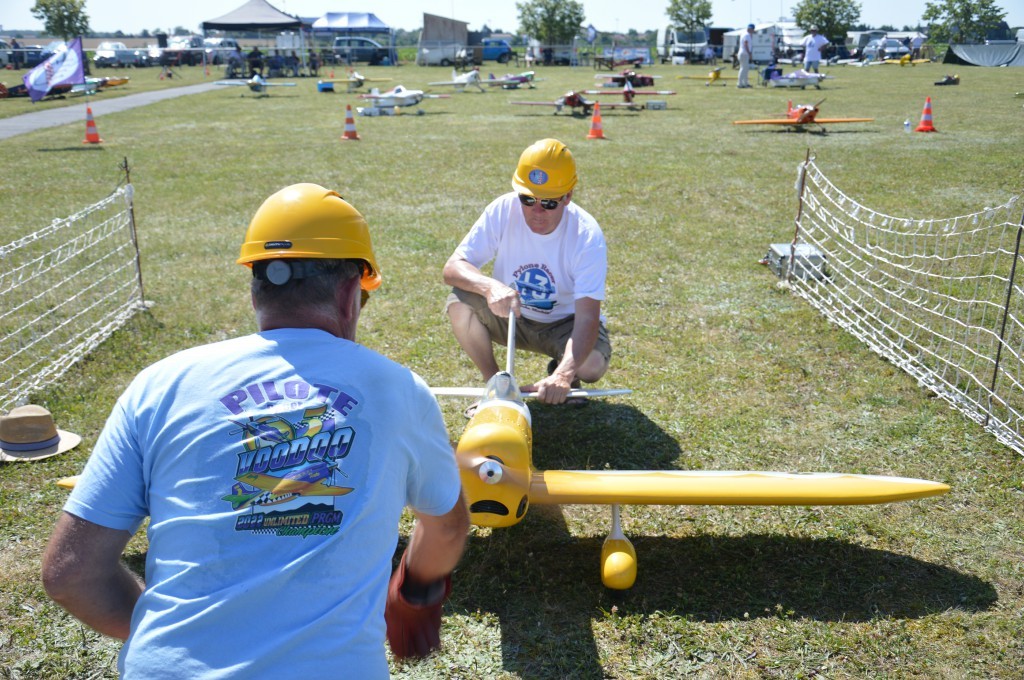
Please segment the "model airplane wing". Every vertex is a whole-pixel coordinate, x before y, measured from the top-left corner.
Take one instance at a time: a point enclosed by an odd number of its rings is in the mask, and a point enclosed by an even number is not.
[[[949,491],[949,485],[921,479],[856,474],[759,472],[751,471],[605,471],[548,471],[533,471],[529,492],[531,502],[539,504],[616,504],[717,505],[853,505],[895,502],[940,495]]]
[[[666,90],[607,90],[583,90],[581,93],[591,95],[616,95],[623,96],[625,92],[629,92],[632,95],[659,95],[664,96],[678,94],[674,91]]]
[[[734,125],[756,125],[754,124],[774,125],[803,126],[813,124],[852,123],[857,122],[873,122],[874,118],[816,118],[812,120],[804,121],[777,118],[775,119],[767,119],[738,121],[734,121]]]

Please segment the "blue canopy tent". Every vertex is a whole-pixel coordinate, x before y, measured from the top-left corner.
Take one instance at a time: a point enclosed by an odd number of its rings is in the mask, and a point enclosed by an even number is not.
[[[390,65],[394,65],[398,63],[393,29],[383,22],[373,13],[353,12],[330,12],[312,22],[312,31],[316,34],[334,33],[345,34],[386,34]]]

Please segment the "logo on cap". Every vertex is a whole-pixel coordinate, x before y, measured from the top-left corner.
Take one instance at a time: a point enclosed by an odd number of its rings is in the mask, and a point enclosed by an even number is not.
[[[531,183],[535,185],[544,185],[548,180],[548,174],[544,171],[540,169],[535,169],[530,171],[528,178]]]

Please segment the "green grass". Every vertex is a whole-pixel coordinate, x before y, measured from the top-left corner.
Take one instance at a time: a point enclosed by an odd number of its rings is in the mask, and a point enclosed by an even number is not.
[[[784,290],[759,261],[769,244],[792,238],[797,167],[809,151],[838,188],[874,210],[912,218],[950,217],[1004,202],[1023,188],[1020,70],[925,65],[916,67],[834,68],[823,90],[711,87],[674,76],[702,68],[657,66],[658,88],[677,89],[666,111],[603,111],[604,140],[586,140],[590,119],[508,104],[511,99],[547,100],[595,84],[592,69],[544,68],[536,90],[461,94],[422,103],[423,115],[355,119],[361,142],[342,142],[345,104],[362,105],[353,94],[318,94],[311,78],[259,100],[228,88],[95,119],[104,144],[83,146],[84,122],[4,140],[7,172],[0,173],[0,244],[25,235],[106,195],[119,182],[118,164],[127,156],[131,168],[147,298],[155,302],[50,389],[34,397],[84,440],[72,453],[33,464],[0,466],[0,678],[112,677],[117,645],[85,630],[47,600],[38,579],[40,553],[65,496],[52,482],[80,470],[117,395],[141,367],[180,348],[253,331],[244,268],[233,264],[245,226],[262,199],[285,184],[307,180],[337,188],[368,217],[385,280],[361,320],[360,341],[410,366],[437,386],[479,384],[442,317],[441,265],[490,198],[506,190],[519,152],[538,137],[566,140],[577,156],[581,179],[576,198],[604,227],[611,257],[606,310],[614,347],[613,368],[599,386],[632,388],[635,394],[573,410],[534,406],[535,461],[539,468],[744,469],[857,472],[922,477],[950,483],[950,495],[911,503],[848,508],[624,507],[623,523],[640,556],[636,587],[620,594],[601,587],[598,567],[608,510],[592,506],[536,509],[511,530],[474,530],[445,613],[443,652],[421,663],[394,666],[398,678],[584,678],[1014,678],[1024,666],[1023,460]],[[782,114],[787,98],[802,104],[824,99],[822,116],[874,116],[874,123],[830,127],[828,135],[734,126],[732,120]],[[448,77],[448,70],[405,66],[365,70],[413,88]],[[916,124],[930,95],[937,134],[904,134],[903,120]],[[546,359],[521,354],[516,371],[524,382],[542,374]],[[441,403],[452,438],[464,427],[461,401]],[[151,69],[133,73],[129,91],[168,85]],[[129,545],[128,561],[141,570],[144,537]],[[931,83],[956,70],[962,81],[954,88]],[[0,101],[0,116],[18,104]],[[181,82],[199,82],[193,70]]]

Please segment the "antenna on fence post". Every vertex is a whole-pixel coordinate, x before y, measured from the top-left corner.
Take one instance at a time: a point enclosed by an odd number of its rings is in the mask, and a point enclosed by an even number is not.
[[[786,278],[787,282],[791,282],[792,278],[796,253],[795,249],[799,235],[803,204],[805,186],[806,182],[806,171],[811,159],[811,152],[809,146],[803,164],[799,166],[797,182],[798,206],[798,210],[795,219],[794,235],[790,245],[790,255],[787,264]]]
[[[1017,264],[1021,249],[1022,233],[1024,229],[1024,213],[1022,215],[1017,231],[1012,265],[1007,286],[1006,296],[1000,328],[999,341],[994,364],[992,380],[990,386],[990,394],[994,393],[1000,367],[1002,348],[1004,344],[1006,327],[1009,311],[1009,307],[1014,286]],[[983,425],[987,428],[991,415],[991,408],[987,408]]]
[[[135,261],[136,277],[138,282],[140,299],[139,303],[140,309],[145,309],[149,306],[146,301],[144,291],[141,269],[141,261],[137,235],[134,211],[133,188],[130,178],[130,169],[127,157],[124,157],[120,167],[123,171],[125,176],[126,192],[126,199],[128,204],[132,243],[135,250]]]

